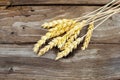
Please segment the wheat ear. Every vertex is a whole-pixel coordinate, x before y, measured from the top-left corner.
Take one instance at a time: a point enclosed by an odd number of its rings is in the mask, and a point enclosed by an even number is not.
[[[58,37],[54,38],[50,43],[49,41],[48,45],[43,48],[39,51],[38,56],[40,56],[44,54],[55,46],[56,46],[61,38],[62,37]]]
[[[47,22],[42,25],[43,28],[47,28],[48,29],[56,26],[57,24],[62,23],[62,20],[55,20],[51,22]]]
[[[61,24],[59,24],[55,27],[48,30],[51,32],[55,32],[56,35],[60,35],[71,29],[73,26],[70,26],[76,23],[76,21],[71,20],[63,19]]]
[[[46,41],[47,40],[54,37],[58,36],[62,34],[72,28],[70,26],[75,23],[77,22],[69,19],[68,20],[66,19],[62,19],[61,22],[59,22],[58,26],[57,24],[55,28],[52,28],[48,31],[50,32],[47,32],[45,36],[42,36],[40,40],[34,45],[33,51],[36,53],[37,53],[39,49]]]
[[[60,19],[58,20],[54,20],[50,22],[47,22],[42,25],[42,27],[47,29],[57,27],[55,26],[59,24],[63,24],[63,22],[66,22],[72,20],[70,19]]]
[[[76,40],[71,43],[70,42],[66,48],[64,48],[66,49],[58,53],[56,59],[54,60],[57,60],[68,55],[71,51],[72,52],[73,49],[77,48],[77,45],[81,43],[80,42],[84,39],[82,38],[77,38]]]
[[[47,33],[46,34],[46,35],[41,37],[41,38],[34,46],[33,50],[36,54],[37,53],[39,49],[42,45],[43,44],[47,41],[46,40],[50,38],[52,34],[53,36],[54,33],[49,32]]]
[[[83,45],[81,48],[83,50],[84,50],[88,47],[90,40],[92,36],[92,33],[94,28],[94,24],[95,23],[91,22],[88,28],[87,34],[86,35]]]
[[[44,44],[45,44],[46,40],[47,40],[54,37],[59,35],[60,34],[55,34],[55,30],[54,32],[47,32],[45,36],[42,36],[40,40],[34,45],[33,51],[36,53],[37,53],[40,47]]]
[[[61,48],[66,41],[74,32],[72,28],[74,28],[74,27],[77,23],[73,24],[70,26],[72,27],[70,31],[66,32],[66,34],[62,36],[62,37],[57,46],[59,47],[57,48]]]
[[[81,22],[76,22],[78,23],[74,24],[74,27],[65,34],[62,38],[59,44],[58,43],[58,48],[59,48],[63,47],[65,43],[68,39],[69,38],[73,35],[74,35],[74,38],[78,38],[77,37],[80,32],[80,30],[85,26],[83,25],[87,22],[84,20]]]
[[[74,41],[76,39],[80,32],[80,30],[75,31],[75,34],[70,37],[66,42],[67,43],[63,43],[65,44],[61,47],[60,46],[60,50],[62,50],[66,49],[68,45]]]
[[[75,22],[77,21],[71,20],[67,19],[69,20],[66,19],[62,19],[64,20],[60,20],[63,22],[57,25],[53,28],[49,29],[49,32],[54,33],[50,36],[53,37],[55,37],[60,35],[71,29],[73,26],[70,25],[77,23]]]

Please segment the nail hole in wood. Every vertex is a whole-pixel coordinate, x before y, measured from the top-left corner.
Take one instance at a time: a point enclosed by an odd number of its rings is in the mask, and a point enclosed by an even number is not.
[[[29,17],[31,15],[24,15],[25,17]]]
[[[15,32],[11,32],[12,35],[16,33]]]
[[[13,72],[14,72],[13,67],[10,67],[8,71],[9,74]]]
[[[33,12],[36,11],[32,9],[29,11]]]
[[[23,29],[25,29],[24,25],[22,28]]]

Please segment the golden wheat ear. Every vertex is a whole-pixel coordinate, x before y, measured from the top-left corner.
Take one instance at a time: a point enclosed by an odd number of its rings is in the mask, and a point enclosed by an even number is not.
[[[64,45],[66,41],[74,32],[73,28],[74,28],[75,25],[76,27],[77,23],[75,23],[70,26],[71,27],[72,27],[69,31],[65,32],[67,33],[61,37],[61,39],[58,44],[57,47],[60,48],[63,46],[64,46]],[[69,26],[67,27],[69,28]]]
[[[33,50],[36,54],[37,53],[40,47],[44,44],[45,44],[46,40],[50,39],[51,38],[56,37],[64,33],[71,28],[69,26],[74,23],[75,23],[75,21],[68,19],[64,19],[56,21],[59,22],[57,24],[59,25],[57,25],[53,28],[49,29],[49,30],[46,34],[46,35],[41,37],[41,38],[34,46]],[[47,25],[50,26],[52,25]],[[51,21],[50,23],[52,23]]]
[[[68,55],[69,53],[73,51],[73,49],[77,48],[77,45],[81,43],[80,42],[84,39],[82,38],[77,38],[76,40],[71,43],[69,43],[67,47],[62,51],[58,53],[56,59],[54,60],[57,60]]]
[[[55,33],[47,32],[45,36],[42,36],[40,40],[34,45],[33,51],[36,53],[37,53],[39,49],[46,41],[47,40],[51,38],[51,34],[52,35]]]
[[[47,29],[55,27],[57,24],[61,24],[62,23],[62,19],[60,20],[56,20],[49,22],[47,22],[43,24],[42,23],[42,27]]]
[[[63,36],[61,40],[62,40],[60,45],[58,45],[58,49],[59,47],[61,51],[62,50],[65,49],[68,44],[72,42],[77,38],[80,33],[80,32],[84,26],[86,22],[84,19],[82,22],[77,22],[75,26],[76,27],[74,27]]]
[[[88,30],[86,34],[84,42],[82,47],[80,48],[83,50],[84,50],[88,47],[90,40],[92,36],[92,34],[94,27],[94,23],[92,21],[89,25]]]
[[[48,43],[48,45],[43,48],[38,52],[38,56],[40,56],[44,54],[51,49],[56,46],[61,38],[62,37],[57,37],[55,38],[51,41]]]
[[[57,34],[58,36],[64,33],[67,31],[69,31],[73,27],[71,25],[77,22],[76,21],[70,19],[63,19],[63,20],[61,20],[62,22],[55,26],[54,28],[51,28],[48,31],[50,31],[50,32],[55,32],[55,34]],[[56,32],[55,32],[56,31]]]
[[[72,19],[60,19],[58,20],[54,20],[50,22],[47,22],[42,25],[42,27],[48,29],[56,27],[56,25],[61,24],[63,24],[64,21],[65,23],[71,20]]]

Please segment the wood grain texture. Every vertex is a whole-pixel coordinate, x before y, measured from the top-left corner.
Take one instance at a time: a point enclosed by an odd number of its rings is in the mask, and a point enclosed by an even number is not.
[[[118,44],[91,44],[87,50],[83,51],[80,50],[80,47],[72,53],[71,52],[71,56],[67,57],[66,59],[62,59],[58,61],[54,61],[53,58],[54,58],[57,51],[56,50],[52,50],[48,52],[45,56],[39,57],[35,57],[35,56],[31,49],[32,49],[32,45],[0,45],[0,79],[10,80],[52,80],[50,79],[59,80],[116,80],[120,79],[120,49],[120,45]],[[72,55],[73,53],[74,55],[73,57]]]
[[[105,4],[109,2],[111,0],[90,0],[92,1],[86,0],[0,0],[0,5],[36,5],[45,4],[43,5],[48,4],[93,4],[91,5],[98,4]]]
[[[42,28],[41,29],[41,24],[52,20],[64,18],[73,18],[81,16],[90,12],[100,7],[100,6],[97,5],[101,5],[105,4],[111,0],[56,0],[0,0],[0,54],[0,80],[119,80],[120,78],[120,22],[119,17],[120,19],[120,14],[117,14],[113,16],[102,25],[95,30],[93,34],[91,42],[89,46],[85,51],[81,51],[80,48],[80,44],[77,49],[72,52],[69,56],[58,61],[55,61],[54,59],[58,50],[55,48],[49,51],[44,55],[40,57],[33,53],[32,49],[33,47],[33,43],[34,43],[39,40],[41,36],[45,34],[48,31]],[[85,30],[83,30],[83,33],[85,33]],[[89,5],[87,6],[82,6],[84,5]]]
[[[39,27],[45,22],[47,22],[55,19],[68,18],[73,18],[78,17],[85,14],[89,13],[89,12],[94,10],[98,8],[99,7],[94,6],[88,7],[90,6],[23,6],[17,7],[12,7],[8,9],[1,9],[0,12],[0,43],[33,43],[40,39],[40,37],[46,33],[48,31]],[[113,16],[107,21],[102,25],[95,30],[93,34],[91,42],[96,43],[120,43],[120,28],[119,24],[120,22],[119,17],[120,19],[120,14],[117,14]]]

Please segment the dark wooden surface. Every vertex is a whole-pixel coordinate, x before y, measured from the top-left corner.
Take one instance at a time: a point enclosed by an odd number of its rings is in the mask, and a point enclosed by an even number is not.
[[[58,61],[54,61],[55,55],[57,51],[55,49],[50,51],[44,56],[40,57],[36,57],[36,56],[32,51],[32,45],[0,45],[0,57],[1,55],[0,62],[0,79],[11,80],[34,80],[34,79],[37,80],[49,80],[53,79],[58,80],[98,80],[116,80],[120,79],[120,54],[120,45],[118,44],[112,44],[114,45],[108,44],[90,44],[89,48],[87,50],[83,51],[82,51],[79,49],[80,47],[72,53],[70,57],[62,59]]]
[[[90,0],[92,1],[86,0],[1,0],[0,3],[0,5],[34,5],[47,4],[91,4],[89,5],[94,4],[100,5],[98,4],[102,5],[100,4],[105,4],[109,2],[111,0]]]
[[[5,10],[1,10],[0,13],[1,13],[0,16],[0,43],[33,43],[40,39],[41,35],[44,35],[46,32],[46,30],[41,28],[41,26],[39,26],[45,22],[50,21],[55,19],[64,18],[75,18],[88,13],[94,10],[100,7],[93,6],[89,7],[89,6],[54,6],[26,6],[24,7],[15,7]],[[119,27],[120,19],[119,21],[120,15],[118,14],[117,14],[113,16],[102,25],[94,31],[92,40],[91,41],[91,42],[96,43],[120,43],[120,25]]]
[[[32,49],[35,42],[40,39],[41,36],[45,34],[48,30],[42,29],[40,25],[44,23],[45,22],[50,21],[55,19],[66,18],[73,18],[81,16],[90,12],[100,7],[100,5],[107,3],[110,0],[90,0],[92,1],[86,0],[68,0],[70,1],[61,0],[57,1],[53,0],[46,0],[48,1],[42,0],[1,0],[0,3],[0,80],[119,80],[120,78],[120,22],[119,17],[120,19],[120,14],[117,14],[108,19],[107,21],[95,30],[94,31],[89,47],[85,51],[81,51],[80,48],[80,44],[77,49],[72,52],[67,58],[62,59],[58,61],[54,61],[54,59],[58,50],[55,48],[46,53],[47,54],[41,57],[37,57],[37,55],[33,53]],[[18,5],[16,6],[9,6],[11,5]],[[83,4],[85,5],[80,5]]]

